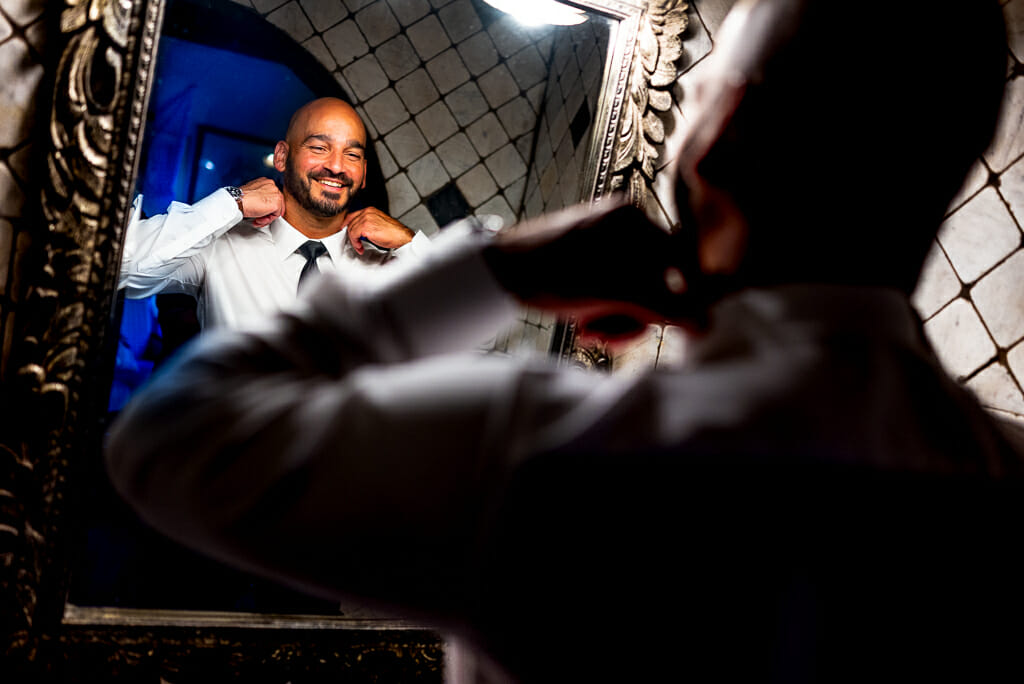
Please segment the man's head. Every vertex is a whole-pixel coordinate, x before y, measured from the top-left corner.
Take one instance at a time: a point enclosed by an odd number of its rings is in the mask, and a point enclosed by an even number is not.
[[[893,0],[874,16],[833,0],[741,0],[723,25],[715,51],[701,68],[688,135],[679,158],[680,207],[690,206],[701,235],[701,260],[707,270],[735,273],[739,284],[754,285],[809,281],[888,285],[910,290],[946,208],[970,167],[991,140],[1005,79],[1005,34],[996,0],[916,2]]]
[[[304,105],[293,115],[284,140],[277,143],[274,155],[275,168],[284,173],[284,192],[286,200],[286,214],[303,211],[318,219],[332,218],[345,212],[356,193],[365,186],[367,132],[357,113],[348,103],[334,98],[322,98]]]

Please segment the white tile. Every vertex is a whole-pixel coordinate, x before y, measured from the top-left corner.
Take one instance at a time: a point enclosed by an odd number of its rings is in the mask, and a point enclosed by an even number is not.
[[[4,2],[4,11],[14,22],[23,27],[41,16],[46,6],[45,2],[40,2],[33,0],[16,0]]]
[[[12,215],[19,216],[25,208],[26,200],[25,194],[15,180],[13,175],[6,164],[0,164],[0,195],[3,199],[3,211]]]
[[[1024,153],[1024,77],[1015,77],[1008,82],[1004,95],[1000,118],[993,143],[984,155],[985,160],[995,172],[1000,173]]]
[[[385,142],[398,164],[405,167],[428,151],[429,146],[416,125],[411,121],[404,124],[394,131],[385,136]]]
[[[284,4],[286,0],[252,0],[252,6],[261,14],[265,15]]]
[[[447,171],[455,178],[471,168],[479,162],[480,158],[468,137],[463,133],[458,133],[445,141],[437,147],[437,153]]]
[[[411,117],[393,88],[388,88],[372,98],[365,105],[368,120],[372,122],[379,134],[386,134]]]
[[[663,328],[661,341],[656,364],[659,369],[674,369],[682,367],[687,359],[687,352],[690,341],[689,335],[679,326],[667,325]]]
[[[983,369],[966,383],[966,387],[975,395],[983,406],[1012,412],[1019,414],[1024,413],[1024,396],[1008,370],[998,363],[994,362]]]
[[[704,8],[698,6],[696,14],[692,6],[686,14],[689,20],[688,25],[682,36],[684,51],[676,66],[681,70],[685,70],[709,54],[712,49],[712,36],[699,15]],[[709,18],[714,21],[718,18],[713,16],[715,9],[708,8]]]
[[[520,89],[505,64],[500,64],[481,76],[477,81],[479,87],[492,108],[497,108],[520,94]]]
[[[374,146],[383,176],[387,179],[391,177],[400,170],[390,152],[382,141],[375,141]]]
[[[517,219],[515,213],[511,208],[505,198],[500,194],[492,197],[480,205],[474,213],[479,216],[486,215],[495,215],[501,218],[504,226],[510,226],[515,224]]]
[[[425,198],[443,187],[448,182],[449,177],[437,155],[433,152],[428,152],[410,165],[407,172],[410,180],[421,196]]]
[[[1004,15],[1007,27],[1010,48],[1017,60],[1024,62],[1024,0],[1011,0],[1004,5]]]
[[[426,68],[439,91],[444,95],[470,79],[470,75],[457,51],[453,49],[449,49],[427,62]]]
[[[347,17],[348,11],[344,4],[338,0],[299,0],[303,9],[317,31],[323,32]]]
[[[509,140],[506,132],[493,112],[489,112],[466,128],[466,132],[477,151],[482,156],[486,156],[497,150]]]
[[[440,95],[426,71],[422,69],[418,69],[396,83],[396,89],[409,111],[415,115],[438,100]]]
[[[405,213],[414,206],[420,203],[421,199],[419,195],[405,173],[401,173],[387,181],[386,185],[389,201],[389,213],[394,216],[398,216]]]
[[[458,178],[456,184],[466,200],[473,208],[478,207],[495,194],[498,190],[497,186],[484,165],[479,164]]]
[[[942,225],[938,233],[938,238],[958,275],[963,281],[969,283],[974,281],[1020,245],[1021,233],[994,188],[985,189],[947,219]]]
[[[508,59],[507,64],[513,76],[522,89],[528,89],[547,78],[547,68],[537,49],[534,45],[529,45]]]
[[[372,53],[359,59],[342,70],[344,74],[358,100],[365,101],[388,86],[389,80]]]
[[[457,44],[481,30],[484,26],[469,0],[455,0],[438,11],[438,15],[442,23],[453,43]]]
[[[354,13],[358,11],[376,0],[343,0],[346,6],[350,12]]]
[[[969,375],[992,359],[996,353],[996,348],[970,303],[963,299],[957,299],[925,323],[925,332],[934,347],[939,358],[948,373],[955,378],[964,377]]]
[[[451,92],[445,97],[445,101],[456,120],[462,126],[467,125],[488,111],[489,107],[475,82],[470,81]]]
[[[347,20],[332,28],[323,34],[324,40],[339,66],[346,66],[359,57],[366,54],[369,49],[364,38],[353,20]]]
[[[355,20],[371,46],[379,45],[394,36],[400,31],[400,27],[386,2],[379,1],[373,3],[356,13]]]
[[[396,81],[416,69],[422,63],[408,39],[403,35],[398,35],[376,48],[375,54],[381,66],[390,79]]]
[[[360,104],[355,107],[358,116],[363,123],[366,129],[367,137],[370,141],[378,137],[378,133],[374,125],[374,123],[367,115],[366,111]]]
[[[634,339],[616,344],[612,350],[612,372],[618,375],[631,376],[641,375],[654,367],[657,361],[662,329],[656,325],[648,325],[644,331]]]
[[[32,56],[24,42],[18,39],[12,39],[0,45],[0,100],[3,104],[3,113],[0,117],[0,147],[12,148],[28,137],[34,120],[39,102],[36,97],[44,71]]]
[[[525,161],[532,157],[534,139],[532,134],[527,134],[521,136],[515,140],[515,146],[520,155]]]
[[[699,0],[695,5],[695,10],[711,35],[715,36],[725,17],[736,2],[736,0]]]
[[[504,59],[534,41],[534,37],[525,29],[527,28],[510,15],[503,15],[500,19],[491,24],[487,29],[499,53]]]
[[[912,304],[922,318],[927,319],[960,294],[962,288],[961,284],[947,258],[938,244],[934,243],[927,256],[918,282],[911,299]]]
[[[997,344],[1003,347],[1007,347],[1024,337],[1024,250],[1019,250],[979,281],[971,290],[971,297]]]
[[[407,34],[413,45],[423,60],[428,60],[448,48],[451,44],[446,33],[435,15],[428,15],[408,29]]]
[[[419,204],[403,216],[399,218],[399,221],[415,231],[421,232],[430,237],[438,233],[439,229],[436,222],[425,205]]]
[[[498,54],[487,32],[479,32],[457,44],[456,48],[470,73],[475,76],[482,74],[498,63]]]
[[[428,13],[431,9],[429,3],[425,0],[388,0],[388,3],[393,13],[402,26],[408,26]]]
[[[436,145],[447,139],[458,130],[458,125],[445,104],[440,101],[435,103],[416,116],[416,123],[427,140],[432,145]]]
[[[541,109],[547,84],[543,81],[526,90],[526,98],[535,112],[539,113]]]
[[[513,144],[507,144],[486,159],[485,164],[500,187],[504,188],[509,186],[518,179],[525,177],[527,170],[526,165]]]
[[[982,189],[989,180],[990,171],[980,159],[973,164],[964,180],[963,184],[951,202],[947,210],[947,214],[951,213],[957,209],[975,194]]]
[[[1007,354],[1007,362],[1010,369],[1020,385],[1024,386],[1024,341],[1011,348]]]
[[[315,34],[301,45],[323,65],[329,70],[336,68],[337,63],[324,42],[321,36]]]
[[[1024,159],[1014,164],[1000,176],[999,193],[1008,203],[1011,211],[1015,216],[1019,226],[1024,226]]]
[[[525,176],[515,181],[503,190],[503,194],[515,214],[516,212],[518,220],[518,210],[522,205],[526,181],[526,177]]]

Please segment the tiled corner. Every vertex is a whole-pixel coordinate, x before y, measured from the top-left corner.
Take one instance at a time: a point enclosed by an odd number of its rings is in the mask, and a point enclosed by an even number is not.
[[[968,389],[972,391],[983,406],[1010,412],[1020,415],[1024,415],[1024,399],[1020,387],[1005,367],[995,362],[988,365],[965,383]]]
[[[926,319],[934,314],[960,294],[962,285],[945,254],[937,243],[934,243],[927,257],[911,302],[921,317]]]
[[[348,11],[344,4],[336,0],[298,0],[303,11],[317,31],[323,31],[333,26],[347,17]]]
[[[354,21],[348,20],[329,29],[323,35],[323,39],[329,51],[340,66],[346,66],[359,57],[366,54],[370,49]]]
[[[1002,347],[1007,347],[1024,337],[1024,250],[1018,250],[1015,254],[994,269],[977,283],[971,290],[971,296],[986,325],[997,343]]]
[[[1001,172],[1024,154],[1024,104],[1024,76],[1019,76],[1008,81],[1005,93],[999,122],[994,141],[984,155],[986,162],[997,173]]]
[[[1003,202],[994,188],[986,188],[946,220],[939,231],[938,238],[960,279],[966,282],[973,282],[1020,246],[1021,242],[1021,233]]]
[[[355,20],[370,46],[374,47],[383,43],[397,34],[400,30],[399,24],[390,9],[387,2],[372,2],[356,13]]]
[[[474,208],[479,206],[498,191],[498,187],[484,165],[479,164],[458,178],[456,184],[469,204]]]
[[[996,356],[996,348],[976,312],[969,302],[961,298],[955,300],[926,322],[924,328],[929,339],[935,348],[941,362],[951,376],[958,378],[966,378]]]

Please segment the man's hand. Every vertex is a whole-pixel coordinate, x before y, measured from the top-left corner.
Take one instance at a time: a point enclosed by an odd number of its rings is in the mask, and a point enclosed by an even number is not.
[[[681,236],[668,233],[651,223],[638,208],[619,203],[610,203],[600,207],[580,205],[526,222],[499,236],[484,250],[484,258],[502,286],[526,304],[575,316],[582,329],[610,338],[622,337],[642,331],[646,323],[667,321],[690,327],[700,326],[708,304],[694,293],[690,279],[695,245]]]
[[[347,228],[348,239],[357,253],[363,254],[365,247],[361,238],[368,240],[379,247],[386,249],[393,249],[406,244],[411,241],[414,235],[413,231],[388,215],[373,207],[368,207],[349,214]]]
[[[244,218],[250,219],[253,225],[259,227],[265,226],[283,214],[285,209],[284,196],[270,178],[258,178],[239,187],[242,192],[241,209]]]

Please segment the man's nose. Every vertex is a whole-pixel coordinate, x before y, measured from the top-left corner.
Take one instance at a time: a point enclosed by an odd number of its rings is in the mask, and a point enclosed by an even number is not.
[[[339,151],[330,153],[324,161],[323,167],[332,173],[339,174],[344,171],[344,157],[343,152]]]

